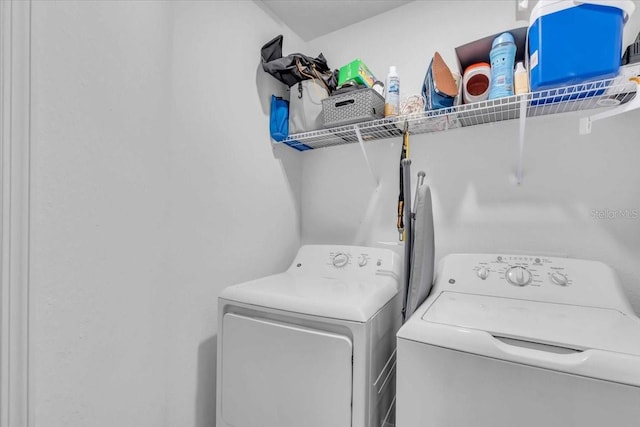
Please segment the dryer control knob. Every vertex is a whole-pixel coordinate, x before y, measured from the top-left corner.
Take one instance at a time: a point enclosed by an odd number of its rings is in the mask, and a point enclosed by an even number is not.
[[[557,272],[552,272],[550,276],[551,282],[557,285],[564,286],[568,285],[568,278],[564,274]]]
[[[477,272],[477,276],[483,280],[485,280],[488,278],[489,274],[489,270],[485,267],[481,267]]]
[[[513,285],[520,286],[524,286],[529,284],[532,280],[532,276],[530,272],[524,267],[516,266],[517,267],[512,267],[507,270],[505,275],[508,282]]]
[[[332,262],[333,266],[337,268],[341,268],[347,265],[349,260],[349,256],[343,253],[338,253],[333,257]]]
[[[368,261],[367,255],[365,254],[361,254],[358,259],[358,265],[361,267],[363,267],[367,265]]]

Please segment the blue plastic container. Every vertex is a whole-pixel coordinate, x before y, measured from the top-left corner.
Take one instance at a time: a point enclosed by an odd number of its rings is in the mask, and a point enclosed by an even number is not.
[[[505,32],[494,39],[492,43],[492,48],[490,52],[491,72],[491,79],[488,99],[493,99],[511,96],[514,94],[514,86],[513,82],[514,74],[514,64],[516,52],[516,47],[513,35],[511,33]]]
[[[621,60],[623,27],[635,7],[632,1],[626,0],[600,2],[561,0],[541,0],[532,11],[528,33],[529,43],[529,55],[530,83],[532,91],[582,83],[588,81],[613,77],[618,73]]]

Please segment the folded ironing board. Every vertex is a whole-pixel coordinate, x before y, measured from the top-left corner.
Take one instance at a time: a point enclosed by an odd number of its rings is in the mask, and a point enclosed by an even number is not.
[[[405,196],[405,222],[407,229],[407,238],[405,244],[405,296],[403,310],[403,319],[407,320],[420,304],[422,304],[429,294],[433,283],[435,255],[434,242],[434,232],[432,202],[430,188],[424,182],[425,173],[421,171],[418,175],[418,184],[416,190],[415,202],[412,213],[409,210],[411,206],[410,191]],[[410,188],[410,161],[403,161],[403,171],[405,175],[405,185]]]

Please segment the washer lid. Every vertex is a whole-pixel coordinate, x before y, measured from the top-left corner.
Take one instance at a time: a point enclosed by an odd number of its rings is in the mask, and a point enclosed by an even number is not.
[[[397,282],[393,277],[378,278],[374,281],[366,282],[351,280],[347,281],[337,278],[311,277],[307,276],[302,277],[286,272],[229,287],[221,291],[220,298],[275,309],[330,318],[362,322],[366,322],[390,300],[397,294]]]
[[[632,318],[616,310],[608,309],[514,299],[453,292],[442,292],[422,317],[423,321],[486,331],[495,336],[521,340],[577,350],[596,349],[640,356],[640,323],[637,318]]]
[[[615,310],[452,292],[441,292],[420,316],[413,316],[398,332],[398,338],[420,342],[473,354],[594,378],[622,383],[640,387],[640,319]]]

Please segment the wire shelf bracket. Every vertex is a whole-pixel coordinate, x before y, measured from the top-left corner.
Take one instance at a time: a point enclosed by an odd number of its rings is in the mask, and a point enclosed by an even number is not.
[[[354,131],[355,133],[364,158],[371,176],[376,187],[379,185],[379,178],[374,169],[370,161],[365,147],[363,138],[358,125],[354,125]]]
[[[518,148],[518,155],[516,163],[516,171],[515,175],[516,179],[516,184],[521,186],[523,179],[524,148],[526,129],[526,115],[528,104],[527,98],[524,95],[520,100],[519,125]]]
[[[624,104],[603,112],[582,118],[581,117],[579,132],[581,135],[590,134],[592,130],[592,126],[593,122],[626,113],[640,108],[640,97],[636,95],[632,100]],[[640,87],[640,77],[633,77],[628,80],[635,82],[638,87]]]

